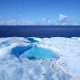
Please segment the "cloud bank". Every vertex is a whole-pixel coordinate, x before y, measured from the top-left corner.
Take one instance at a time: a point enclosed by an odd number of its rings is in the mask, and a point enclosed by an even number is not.
[[[80,25],[80,21],[79,21],[72,23],[74,22],[69,20],[69,16],[63,14],[59,14],[59,16],[56,22],[55,23],[54,19],[46,18],[44,18],[40,21],[33,20],[29,20],[21,18],[17,18],[13,19],[5,20],[0,19],[0,25]]]

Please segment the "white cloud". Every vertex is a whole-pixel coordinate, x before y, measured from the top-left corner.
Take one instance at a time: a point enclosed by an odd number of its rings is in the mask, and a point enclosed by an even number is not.
[[[0,20],[0,25],[6,24],[4,23],[7,21],[3,20]]]
[[[69,24],[68,20],[68,16],[63,14],[59,14],[59,24],[64,25],[65,25]]]
[[[53,25],[54,23],[52,19],[44,18],[43,17],[42,22],[41,24],[46,25]]]
[[[76,21],[73,25],[80,25],[80,21]]]
[[[78,21],[79,22],[75,21],[77,22],[70,21],[68,16],[63,14],[59,14],[59,16],[58,21],[55,21],[54,23],[53,19],[48,18],[44,18],[40,21],[32,20],[28,20],[19,16],[20,17],[14,18],[16,19],[3,20],[0,19],[0,25],[80,25],[80,22]]]
[[[50,23],[52,22],[52,20],[47,18],[43,18],[43,22]]]
[[[67,16],[63,14],[59,14],[59,20],[67,20],[68,16]]]

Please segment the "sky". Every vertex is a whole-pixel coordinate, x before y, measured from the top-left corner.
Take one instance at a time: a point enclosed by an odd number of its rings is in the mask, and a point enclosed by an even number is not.
[[[52,24],[56,23],[54,24],[70,24],[74,22],[79,22],[80,20],[80,0],[0,0],[0,20],[9,20],[19,18],[19,19],[22,18],[27,20],[25,21],[31,21],[27,23],[33,23],[31,24],[35,23],[44,22],[45,24],[49,23]]]

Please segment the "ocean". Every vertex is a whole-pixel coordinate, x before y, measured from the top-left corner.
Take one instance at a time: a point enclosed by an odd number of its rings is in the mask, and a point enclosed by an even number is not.
[[[69,25],[26,25],[28,26],[24,25],[0,25],[0,37],[80,37],[80,26],[79,26],[73,25],[75,26]]]

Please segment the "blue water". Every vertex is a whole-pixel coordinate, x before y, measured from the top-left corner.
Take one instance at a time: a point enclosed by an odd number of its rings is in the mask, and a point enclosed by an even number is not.
[[[16,36],[21,37],[80,37],[80,26],[75,26],[77,25],[73,26],[68,26],[70,25],[66,26],[68,25],[64,26],[61,26],[57,25],[59,26],[53,25],[49,25],[45,26],[47,25],[43,26],[38,25],[34,26],[36,25],[28,26],[21,26],[17,25],[19,26],[6,25],[4,26],[0,26],[0,37],[12,37]]]
[[[54,52],[50,50],[37,46],[34,46],[34,47],[24,52],[23,54],[26,58],[33,59],[45,59],[54,58],[58,58],[58,55]]]
[[[39,42],[33,38],[29,38],[31,37],[27,38],[31,43],[32,43]]]
[[[23,55],[23,51],[24,53],[27,49],[28,50],[32,48],[32,46],[18,46],[14,48],[11,50],[11,53],[12,55],[17,57],[18,59],[22,53]]]

